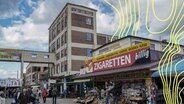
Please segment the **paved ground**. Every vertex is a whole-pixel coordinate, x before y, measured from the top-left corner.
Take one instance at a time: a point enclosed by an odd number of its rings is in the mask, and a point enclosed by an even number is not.
[[[73,103],[73,99],[57,99],[57,104],[74,104],[76,103]],[[52,103],[52,99],[51,98],[47,98],[47,102],[45,104],[53,104]],[[6,102],[6,104],[11,104],[12,100],[13,99],[7,99]],[[40,99],[40,104],[44,104],[43,101],[42,103],[42,99]]]

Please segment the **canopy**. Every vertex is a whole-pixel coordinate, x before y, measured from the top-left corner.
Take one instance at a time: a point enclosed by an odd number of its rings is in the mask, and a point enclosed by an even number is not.
[[[184,71],[184,59],[183,58],[181,59],[182,58],[175,60],[171,63],[169,63],[168,67],[166,63],[165,65],[161,70],[160,68],[161,73],[162,71],[164,75],[170,75],[170,72],[172,76],[176,75],[175,70],[175,66],[176,68],[176,70],[177,74],[182,73],[180,72]],[[159,71],[157,71],[153,73],[152,76],[153,77],[160,77]],[[170,70],[171,67],[171,72]],[[167,68],[167,72],[166,70]]]

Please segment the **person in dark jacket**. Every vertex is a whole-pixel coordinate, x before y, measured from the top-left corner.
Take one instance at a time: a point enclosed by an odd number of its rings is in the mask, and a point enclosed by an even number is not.
[[[55,86],[52,90],[52,98],[53,104],[56,104],[57,100],[57,92],[58,92],[56,87]]]
[[[26,91],[28,90],[24,89],[23,88],[23,92],[20,93],[19,100],[20,104],[28,104],[29,103],[28,96],[27,92]]]

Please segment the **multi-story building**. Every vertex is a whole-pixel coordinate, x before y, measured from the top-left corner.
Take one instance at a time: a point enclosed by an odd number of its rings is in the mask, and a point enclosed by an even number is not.
[[[36,86],[40,85],[42,87],[46,87],[48,80],[48,64],[37,64],[32,63],[28,65],[26,69],[25,82],[25,86]]]
[[[67,82],[66,77],[75,74],[79,72],[80,68],[85,66],[84,60],[88,57],[91,57],[92,55],[91,53],[92,49],[96,48],[110,41],[110,36],[108,35],[102,34],[98,34],[96,28],[96,14],[97,10],[79,5],[78,5],[67,3],[65,6],[53,22],[49,28],[49,52],[55,52],[56,54],[56,61],[54,65],[50,65],[50,77],[53,78],[59,78],[63,83]],[[62,89],[64,88],[65,89],[66,88],[66,84],[65,83]]]

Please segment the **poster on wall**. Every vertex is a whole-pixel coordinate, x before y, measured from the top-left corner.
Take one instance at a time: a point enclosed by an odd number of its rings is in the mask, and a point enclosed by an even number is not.
[[[0,79],[0,87],[20,87],[20,80],[16,79]]]
[[[15,60],[20,61],[21,59],[21,54],[17,52],[16,54],[16,52],[12,52],[6,51],[8,52],[4,51],[1,51],[0,49],[0,60]]]

